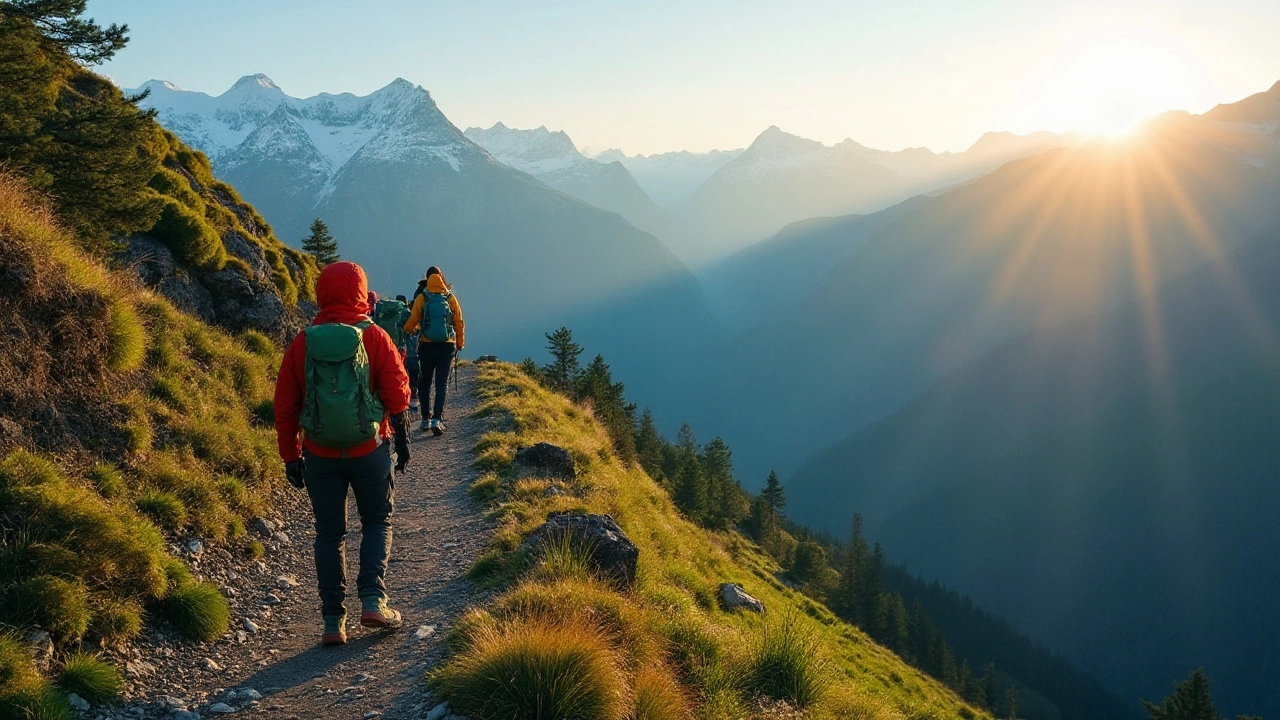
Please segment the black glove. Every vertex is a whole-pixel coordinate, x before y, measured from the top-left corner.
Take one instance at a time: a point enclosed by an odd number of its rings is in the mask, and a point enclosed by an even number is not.
[[[299,489],[304,489],[306,485],[305,478],[305,467],[302,459],[297,460],[285,463],[285,469],[286,477],[290,484]]]
[[[402,412],[390,416],[390,423],[394,433],[394,450],[397,461],[395,467],[396,472],[403,474],[411,458],[406,425],[406,413]]]

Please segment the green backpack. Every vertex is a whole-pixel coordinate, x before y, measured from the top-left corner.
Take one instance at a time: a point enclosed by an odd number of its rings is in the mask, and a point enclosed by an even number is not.
[[[431,342],[455,342],[455,331],[453,325],[453,312],[449,302],[452,294],[447,291],[443,293],[435,293],[427,292],[423,294],[424,302],[423,316],[421,321],[422,337]]]
[[[384,406],[370,388],[370,363],[361,336],[370,323],[364,322],[357,325],[332,323],[310,326],[304,331],[306,347],[305,367],[306,395],[300,422],[307,439],[323,447],[343,449],[359,445],[376,437],[384,414]]]
[[[400,300],[379,300],[375,307],[373,318],[374,323],[388,333],[397,348],[403,348],[406,343],[406,336],[404,332],[402,322],[405,306]]]

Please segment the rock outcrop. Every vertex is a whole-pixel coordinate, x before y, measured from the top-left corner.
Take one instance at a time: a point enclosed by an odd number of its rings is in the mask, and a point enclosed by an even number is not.
[[[639,550],[608,514],[576,514],[564,513],[551,515],[545,523],[526,538],[521,547],[535,563],[539,560],[548,544],[567,541],[573,546],[584,549],[589,554],[589,563],[593,572],[600,577],[616,582],[623,588],[629,588],[634,584]]]
[[[719,594],[721,602],[724,608],[731,611],[741,609],[762,614],[766,611],[764,603],[745,592],[743,587],[735,583],[722,583],[719,588]]]
[[[540,442],[530,447],[520,449],[515,455],[514,462],[521,477],[535,476],[553,479],[575,480],[577,476],[576,464],[568,451],[561,447],[547,443]]]

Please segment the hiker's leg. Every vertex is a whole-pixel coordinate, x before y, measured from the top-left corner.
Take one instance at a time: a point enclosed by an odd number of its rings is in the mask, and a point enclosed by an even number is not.
[[[361,598],[372,596],[386,597],[385,577],[392,540],[391,516],[393,512],[394,488],[392,477],[392,463],[389,444],[384,444],[368,455],[350,460],[350,479],[362,525],[362,537],[360,551],[360,569],[357,581],[358,593]]]
[[[308,493],[314,514],[316,535],[314,550],[319,592],[323,615],[343,615],[346,590],[345,544],[347,514],[347,483],[340,459],[321,458],[307,453],[305,461]]]
[[[437,352],[437,357],[434,370],[436,377],[436,396],[434,404],[432,417],[436,419],[443,419],[443,414],[446,402],[446,394],[450,371],[453,359],[454,347],[453,343],[440,343],[440,347]]]
[[[431,404],[431,385],[434,375],[434,356],[430,351],[431,343],[421,343],[418,349],[419,367],[419,399],[423,412],[423,417],[426,418],[426,408]]]
[[[406,360],[405,364],[407,373],[410,380],[411,398],[415,399],[419,397],[419,389],[420,361],[416,355]]]

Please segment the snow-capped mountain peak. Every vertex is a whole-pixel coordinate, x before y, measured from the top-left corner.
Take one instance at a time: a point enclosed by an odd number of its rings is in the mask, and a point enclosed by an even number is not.
[[[473,127],[466,130],[463,134],[503,163],[534,175],[563,171],[582,166],[593,166],[599,163],[582,155],[565,131],[550,131],[545,125],[531,130],[512,129],[500,122],[487,129]]]

